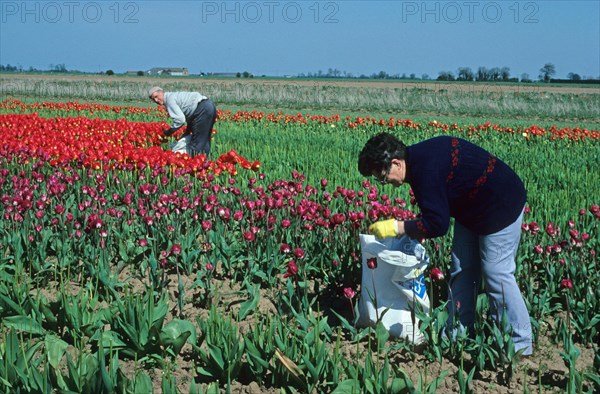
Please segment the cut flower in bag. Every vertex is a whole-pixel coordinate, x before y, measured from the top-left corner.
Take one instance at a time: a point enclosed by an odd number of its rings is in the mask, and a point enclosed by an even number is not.
[[[362,273],[361,294],[358,305],[359,317],[356,325],[363,326],[376,325],[379,320],[392,336],[404,338],[415,343],[421,343],[424,339],[418,328],[419,321],[414,315],[413,311],[416,306],[426,313],[429,309],[430,305],[424,278],[424,272],[430,262],[423,246],[418,242],[407,237],[378,239],[374,235],[360,234],[362,257]],[[368,264],[369,259],[376,259],[377,264]]]

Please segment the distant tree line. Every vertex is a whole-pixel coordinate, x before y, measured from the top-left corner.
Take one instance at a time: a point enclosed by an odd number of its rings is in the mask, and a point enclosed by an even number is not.
[[[336,68],[329,68],[327,72],[320,70],[314,73],[310,72],[306,74],[304,73],[299,74],[298,77],[305,78],[340,78],[353,79],[351,78],[360,79],[408,79],[416,80],[420,79],[425,80],[430,80],[429,74],[422,74],[420,77],[413,73],[407,75],[406,73],[400,74],[390,74],[384,71],[380,71],[369,75],[361,74],[357,76],[346,71],[342,71]]]
[[[456,72],[450,71],[440,71],[436,80],[441,81],[464,81],[487,82],[533,82],[533,79],[526,73],[521,74],[520,78],[511,76],[509,67],[495,67],[489,68],[482,66],[475,71],[468,67],[459,67]],[[420,77],[413,73],[408,75],[406,73],[400,74],[392,74],[382,71],[368,75],[355,76],[350,73],[336,69],[329,68],[327,72],[320,70],[315,73],[299,74],[299,77],[316,78],[347,78],[370,79],[423,80],[432,80],[427,74],[422,74]],[[600,83],[600,77],[593,77],[583,78],[578,73],[571,72],[567,75],[567,79],[554,79],[553,77],[556,73],[556,67],[551,63],[546,63],[539,71],[538,80],[544,82],[569,83]]]
[[[499,81],[506,82],[517,82],[519,78],[511,78],[510,73],[510,67],[501,67],[487,68],[482,66],[475,72],[469,67],[459,67],[456,77],[452,71],[443,71],[439,73],[437,80],[444,81],[491,81],[495,82]]]
[[[59,64],[55,65],[51,64],[47,70],[40,70],[33,67],[30,67],[26,70],[23,69],[22,66],[13,66],[9,64],[5,65],[0,65],[0,72],[47,72],[60,73],[64,73],[73,72],[66,68],[66,64]]]
[[[481,66],[474,72],[470,67],[459,67],[457,71],[440,71],[436,79],[438,81],[462,81],[485,82],[518,82],[529,83],[535,81],[526,73],[521,74],[520,78],[511,76],[509,67],[495,67],[489,68]],[[315,73],[299,74],[299,78],[328,78],[398,80],[432,80],[428,74],[422,74],[418,76],[414,73],[409,74],[403,73],[390,74],[384,71],[380,71],[369,75],[363,74],[356,76],[351,73],[334,68],[330,68],[325,72],[321,70]],[[582,77],[579,73],[569,72],[566,79],[557,79],[553,78],[556,73],[556,67],[551,63],[547,63],[540,68],[537,81],[557,83],[580,83],[591,84],[600,83],[600,77]],[[48,70],[39,70],[32,67],[25,71],[21,66],[5,65],[0,65],[0,72],[36,72],[67,73],[71,72],[80,73],[80,71],[68,70],[65,64],[50,64]],[[237,78],[254,78],[254,75],[247,71],[234,73]],[[106,75],[115,75],[114,70],[110,69],[105,72]],[[144,71],[138,71],[136,75],[143,76]],[[203,72],[198,75],[205,75]]]

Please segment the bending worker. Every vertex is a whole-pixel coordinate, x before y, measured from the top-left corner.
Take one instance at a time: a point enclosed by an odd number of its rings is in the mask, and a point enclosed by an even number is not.
[[[175,143],[171,144],[171,149],[175,152],[188,153],[191,157],[202,153],[209,157],[211,146],[211,137],[212,131],[217,115],[217,111],[214,103],[206,97],[199,93],[195,92],[165,92],[161,87],[152,87],[148,92],[149,98],[157,104],[165,107],[173,121],[172,126],[168,129],[163,131],[165,136],[169,136],[173,134],[187,123],[187,128],[185,134]]]
[[[448,232],[451,216],[455,219],[452,249],[448,307],[451,323],[456,319],[473,335],[476,299],[482,278],[489,298],[492,315],[499,324],[504,312],[512,332],[512,337],[516,351],[523,349],[523,355],[530,355],[532,351],[532,334],[529,314],[514,274],[516,267],[515,259],[521,236],[521,226],[526,198],[526,191],[523,183],[516,173],[505,163],[487,151],[465,140],[449,136],[435,137],[407,147],[391,134],[382,133],[369,139],[359,156],[358,169],[363,176],[373,176],[383,183],[389,183],[397,187],[405,183],[411,187],[421,215],[416,220],[400,221],[392,219],[375,222],[369,229],[377,238],[406,235],[417,240],[443,236]]]

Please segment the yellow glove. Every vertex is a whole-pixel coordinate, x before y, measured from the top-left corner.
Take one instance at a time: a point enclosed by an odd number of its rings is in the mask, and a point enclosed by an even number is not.
[[[375,237],[380,239],[390,237],[395,237],[397,234],[397,225],[395,219],[388,219],[390,220],[385,220],[377,222],[373,224],[369,227],[369,232],[375,236]]]

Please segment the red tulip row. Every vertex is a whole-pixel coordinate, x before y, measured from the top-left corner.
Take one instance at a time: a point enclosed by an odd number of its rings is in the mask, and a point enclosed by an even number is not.
[[[329,116],[309,114],[266,113],[262,111],[242,111],[218,110],[218,121],[242,123],[250,122],[264,124],[329,124],[333,127],[337,126],[344,126],[353,129],[375,126],[387,129],[404,128],[419,130],[432,130],[436,132],[447,132],[452,131],[470,133],[477,133],[494,131],[500,133],[519,134],[528,139],[535,137],[547,137],[553,140],[581,141],[590,139],[595,140],[600,140],[600,130],[590,130],[586,128],[574,127],[568,127],[560,128],[554,125],[547,128],[536,125],[532,125],[528,127],[512,127],[502,126],[488,122],[478,125],[463,125],[443,123],[433,120],[425,125],[410,119],[397,119],[393,117],[386,119],[380,119],[370,116],[353,118],[348,116],[343,119],[337,114]],[[57,103],[47,102],[27,104],[17,100],[9,99],[0,102],[0,111],[7,110],[14,112],[29,112],[42,110],[91,114],[98,112],[115,113],[125,116],[140,114],[166,119],[168,115],[164,108],[151,106],[144,108],[129,106],[120,106],[90,103],[81,103],[75,102]]]
[[[35,114],[0,114],[0,132],[3,141],[0,147],[0,156],[8,157],[17,156],[23,160],[42,159],[54,166],[70,163],[78,163],[87,168],[108,168],[125,169],[164,166],[193,172],[200,176],[210,172],[218,174],[224,171],[236,176],[238,166],[244,169],[258,170],[260,164],[257,160],[252,163],[232,150],[213,161],[208,160],[203,154],[192,158],[186,154],[178,154],[163,149],[159,146],[163,140],[161,131],[168,126],[163,122],[131,122],[124,119],[114,121],[85,117],[48,119],[39,117]]]
[[[65,102],[37,102],[29,104],[23,102],[19,100],[12,99],[8,99],[0,102],[0,110],[8,110],[12,112],[19,113],[47,110],[47,111],[84,113],[89,114],[108,112],[120,114],[124,116],[139,114],[162,118],[168,115],[164,107],[155,106],[145,107],[123,106],[93,103]]]

